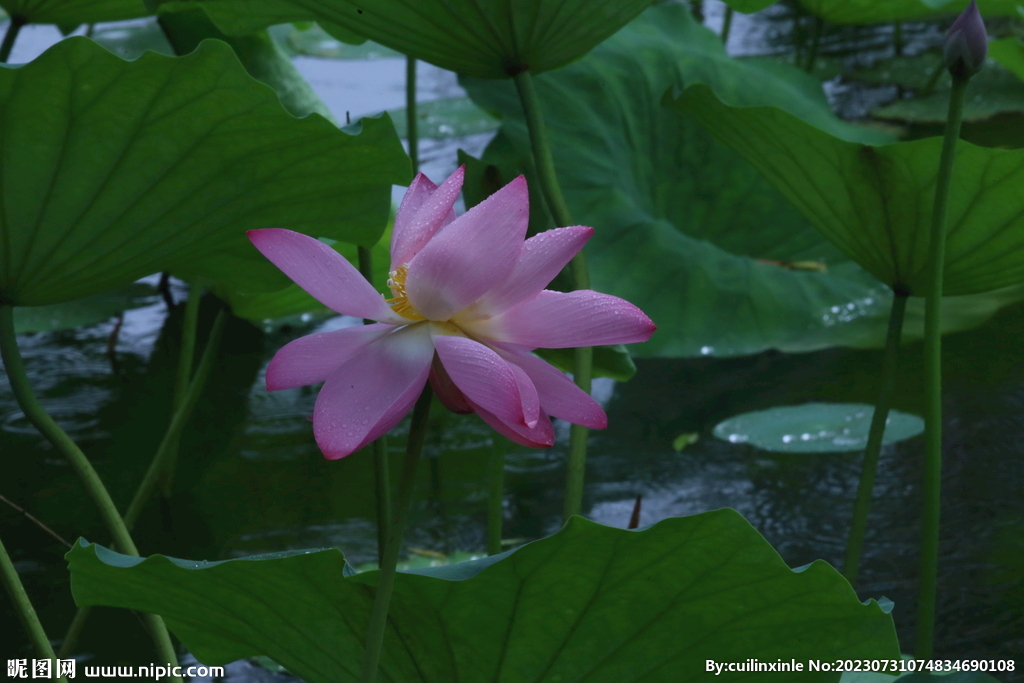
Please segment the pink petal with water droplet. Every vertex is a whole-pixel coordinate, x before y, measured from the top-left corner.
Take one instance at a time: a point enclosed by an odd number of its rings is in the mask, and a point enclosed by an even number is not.
[[[536,413],[537,407],[530,407],[530,402],[537,402],[535,391],[525,397],[526,407],[514,372],[496,352],[480,343],[465,337],[434,334],[433,342],[439,358],[454,383],[468,399],[480,405],[504,421],[527,425],[526,410]]]
[[[325,381],[332,372],[358,350],[395,330],[394,326],[380,323],[371,325],[358,325],[334,331],[313,334],[293,340],[277,351],[267,368],[266,385],[269,391],[298,387]]]
[[[271,228],[251,230],[246,233],[256,248],[294,282],[327,307],[339,313],[394,324],[403,324],[409,322],[392,311],[383,298],[365,278],[343,256],[327,245],[309,236],[286,229]]]
[[[587,290],[582,290],[566,293],[544,290],[536,297],[491,318],[460,324],[472,336],[490,341],[507,342],[537,348],[563,348],[643,342],[650,338],[656,328],[652,321],[636,306],[620,298]]]
[[[545,413],[541,412],[537,423],[532,429],[516,424],[511,424],[503,421],[482,407],[470,401],[470,404],[483,421],[497,431],[517,444],[533,448],[547,448],[554,444],[554,430],[549,418]]]
[[[395,425],[410,408],[425,384],[434,352],[427,325],[410,325],[361,348],[354,353],[328,377],[316,400],[314,415],[314,435],[319,446],[328,459],[336,459],[349,455],[365,443],[374,432],[384,433]]]
[[[458,319],[490,317],[538,295],[583,247],[593,234],[593,228],[582,226],[570,226],[546,231],[525,240],[516,265],[508,277],[481,297],[465,311],[459,313]]]
[[[410,262],[423,247],[443,227],[455,220],[453,206],[461,190],[464,177],[464,166],[460,166],[440,187],[435,186],[424,174],[419,174],[410,186],[396,215],[392,233],[391,252],[391,268],[395,269]]]
[[[529,200],[525,178],[520,176],[438,232],[409,263],[406,290],[410,304],[427,319],[440,321],[447,320],[506,278],[513,270],[522,248],[529,218]]]
[[[541,410],[554,417],[576,424],[598,429],[607,428],[607,416],[598,402],[574,384],[567,375],[544,360],[511,345],[495,343],[492,348],[512,365],[520,368],[529,376],[539,396]]]

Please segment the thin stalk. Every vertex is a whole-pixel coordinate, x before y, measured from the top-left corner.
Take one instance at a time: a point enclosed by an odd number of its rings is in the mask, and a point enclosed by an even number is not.
[[[886,424],[891,405],[891,398],[894,385],[902,330],[908,295],[903,292],[894,292],[881,371],[881,384],[872,417],[847,544],[843,575],[852,585],[855,581],[859,568],[864,537],[866,530],[876,472]]]
[[[0,542],[0,577],[24,627],[41,658],[51,660],[51,676],[57,672],[57,661],[50,642],[16,570],[1,540]],[[65,677],[60,677],[60,681],[65,681]]]
[[[124,523],[129,528],[133,527],[156,486],[158,477],[171,450],[176,445],[185,426],[193,411],[211,370],[227,317],[226,311],[222,309],[218,314],[211,329],[205,348],[194,376],[188,386],[181,403],[174,412],[170,423],[153,459],[138,488],[124,516]]]
[[[815,17],[814,31],[810,48],[805,66],[805,70],[808,74],[813,72],[818,55],[820,44],[825,28],[825,23],[823,19]]]
[[[11,16],[8,27],[3,40],[0,44],[0,63],[7,63],[14,44],[19,33],[22,27],[27,23],[25,19],[17,16]]]
[[[362,664],[361,683],[372,683],[376,681],[387,622],[387,616],[394,585],[398,555],[403,539],[416,471],[426,431],[433,391],[427,383],[414,407],[395,507],[394,517],[391,524],[375,592],[375,597],[368,628]]]
[[[419,170],[417,104],[416,99],[417,92],[416,87],[416,64],[417,60],[413,57],[407,55],[406,60],[406,110],[407,136],[412,167],[414,175]]]
[[[384,566],[384,552],[388,536],[391,517],[390,472],[387,439],[386,435],[374,441],[372,445],[375,467],[375,482],[377,494],[376,506],[378,550],[378,567]]]
[[[139,554],[127,528],[102,481],[84,454],[73,441],[48,414],[39,402],[33,391],[17,344],[13,318],[13,306],[2,304],[0,308],[0,354],[14,394],[24,414],[48,441],[65,456],[92,498],[117,548],[124,554],[135,556]],[[158,653],[162,661],[177,662],[177,657],[164,623],[158,615],[146,614],[146,619]],[[167,677],[176,683],[181,683],[181,677]]]
[[[722,31],[721,32],[721,38],[723,45],[727,45],[732,23],[734,12],[733,8],[729,6],[726,6],[724,15]]]
[[[920,97],[925,97],[931,94],[934,90],[940,77],[945,73],[947,73],[944,62],[944,57],[940,55],[934,71],[920,93]]]
[[[62,659],[69,658],[72,654],[83,629],[91,613],[92,606],[81,606],[77,608],[75,615],[64,636],[58,656]]]
[[[932,654],[936,600],[938,553],[939,549],[942,448],[941,321],[941,305],[944,268],[945,235],[948,194],[957,144],[960,132],[967,79],[954,75],[945,134],[936,184],[936,190],[929,246],[929,261],[932,279],[925,303],[925,375],[926,396],[925,425],[926,449],[924,475],[921,555],[915,655],[920,659],[930,659]]]
[[[70,550],[73,546],[52,529],[38,519],[26,510],[4,496],[0,494],[0,500],[19,512],[23,516],[60,543]]]
[[[535,85],[529,71],[523,71],[515,75],[514,79],[527,122],[538,179],[547,205],[559,227],[570,226],[574,224],[556,176],[553,157]],[[570,443],[563,520],[581,513],[588,428],[573,424],[570,430]],[[591,390],[592,358],[592,347],[575,348],[573,370],[574,380],[580,389],[589,394]],[[588,289],[590,285],[588,271],[584,254],[582,250],[571,260],[570,267],[576,290]]]
[[[494,434],[490,462],[489,490],[487,516],[487,555],[493,555],[502,553],[503,512],[505,473],[505,458],[508,442],[498,434]]]
[[[173,394],[172,410],[177,411],[182,403],[190,385],[195,353],[199,312],[202,296],[202,288],[196,281],[189,284],[189,292],[184,314],[181,344]],[[162,494],[166,497],[171,496],[179,446],[178,440],[174,439],[169,445],[159,476],[159,481]]]
[[[166,472],[166,458],[177,454],[181,433],[190,416],[206,382],[209,373],[226,317],[223,312],[218,314],[196,373],[181,391],[180,379],[191,374],[196,335],[195,329],[197,322],[201,287],[191,286],[186,306],[183,336],[183,348],[179,363],[172,419],[151,464],[139,486],[123,519],[129,529],[133,527],[157,484],[161,472]],[[62,642],[60,653],[61,658],[70,656],[91,613],[91,606],[83,606],[78,608]],[[163,494],[168,495],[170,490],[165,489]]]
[[[894,53],[897,57],[902,56],[904,48],[903,26],[901,22],[898,21],[894,23],[893,40]]]
[[[376,504],[378,552],[378,567],[383,566],[385,546],[392,514],[391,507],[389,458],[386,434],[374,441],[372,446],[375,468]],[[368,281],[373,283],[372,255],[371,249],[364,247],[357,247],[360,274]],[[375,320],[363,319],[365,325],[373,324]]]

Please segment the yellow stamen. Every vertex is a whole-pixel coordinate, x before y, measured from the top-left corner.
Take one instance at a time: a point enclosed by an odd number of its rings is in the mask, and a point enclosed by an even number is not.
[[[408,265],[403,265],[396,269],[389,272],[389,277],[387,284],[396,297],[386,300],[387,303],[391,305],[393,310],[401,316],[414,320],[426,320],[423,316],[417,312],[413,306],[409,303],[405,289],[405,282],[408,271]]]

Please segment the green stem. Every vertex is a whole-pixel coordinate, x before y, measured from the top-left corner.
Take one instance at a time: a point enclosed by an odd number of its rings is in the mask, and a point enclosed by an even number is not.
[[[124,523],[128,528],[132,528],[152,494],[167,457],[178,442],[185,425],[192,413],[208,377],[217,353],[217,349],[227,318],[226,310],[222,309],[218,313],[210,332],[207,343],[194,376],[189,384],[180,404],[174,411],[171,422],[167,429],[154,457],[135,494],[124,517]]]
[[[514,79],[527,122],[538,180],[547,205],[559,227],[570,226],[574,224],[557,179],[553,157],[539,100],[530,71],[523,71],[515,75]],[[581,513],[587,442],[588,428],[573,424],[570,430],[570,443],[563,520]],[[589,394],[591,389],[592,359],[592,347],[574,349],[574,381],[580,389]],[[590,288],[589,275],[584,254],[582,250],[571,261],[570,266],[576,290]]]
[[[387,616],[394,585],[398,555],[403,539],[416,471],[426,431],[432,396],[431,386],[427,383],[414,407],[395,507],[395,513],[390,527],[382,563],[379,572],[367,635],[362,664],[361,683],[372,683],[376,680],[387,622]]]
[[[852,585],[855,581],[859,568],[864,537],[866,530],[876,472],[886,424],[891,405],[891,396],[894,385],[900,341],[908,296],[905,292],[895,292],[891,308],[885,349],[881,371],[881,384],[872,417],[848,539],[843,574]]]
[[[9,555],[0,540],[0,577],[15,607],[21,621],[33,644],[42,658],[51,660],[51,675],[55,674],[57,670],[56,657],[49,640]],[[62,676],[59,680],[66,680]]]
[[[378,550],[378,567],[383,566],[384,560],[384,552],[388,536],[391,516],[390,473],[387,439],[386,435],[374,441],[372,445],[375,465],[375,482],[377,494],[376,506]]]
[[[372,446],[375,466],[376,506],[378,551],[378,567],[383,566],[384,558],[384,550],[391,518],[390,473],[388,448],[386,434],[374,441]],[[370,248],[357,247],[360,274],[368,281],[373,283],[372,253]],[[364,324],[368,325],[376,322],[370,319],[364,319]]]
[[[943,55],[940,55],[934,71],[920,93],[920,97],[925,97],[931,94],[934,90],[940,77],[947,72],[945,66]]]
[[[724,45],[727,45],[732,23],[734,12],[733,8],[726,5],[721,34],[721,39]]]
[[[33,392],[18,349],[13,324],[13,308],[8,305],[0,305],[0,350],[13,392],[24,413],[33,424],[68,460],[85,486],[100,511],[101,515],[119,550],[124,554],[137,555],[137,550],[107,490],[84,454],[70,438],[45,411]]]
[[[33,392],[17,343],[13,319],[13,309],[10,305],[0,304],[0,354],[14,394],[19,405],[28,419],[53,446],[65,456],[92,498],[117,548],[124,554],[135,556],[139,554],[127,528],[102,481],[84,454],[73,441],[46,412]],[[177,662],[177,657],[165,626],[159,615],[145,614],[160,659],[167,662]],[[177,683],[181,682],[180,677],[168,677]]]
[[[527,123],[535,166],[543,195],[556,223],[560,227],[573,225],[572,218],[558,182],[540,102],[532,76],[527,69],[515,75],[514,79]]]
[[[184,314],[181,346],[173,394],[172,409],[177,412],[189,388],[193,369],[200,305],[202,297],[202,288],[198,282],[191,282],[189,288],[189,292]],[[168,498],[172,492],[174,475],[179,447],[178,438],[169,444],[159,475],[160,487],[163,495]]]
[[[69,658],[71,656],[83,629],[91,613],[92,606],[80,606],[77,609],[74,617],[66,633],[62,642],[58,657],[62,659]]]
[[[418,142],[417,100],[416,79],[416,64],[417,60],[413,57],[407,55],[406,60],[406,110],[407,136],[412,167],[414,175],[419,169]]]
[[[823,35],[825,27],[825,23],[821,18],[815,17],[815,23],[811,46],[805,66],[805,70],[808,74],[813,72],[818,55],[821,39]]]
[[[904,47],[903,30],[902,23],[898,21],[894,23],[893,40],[894,52],[897,57],[902,56]]]
[[[915,654],[917,658],[930,659],[932,655],[936,598],[940,521],[940,509],[942,446],[941,325],[940,319],[944,268],[945,235],[948,194],[958,138],[960,132],[967,79],[954,76],[946,128],[938,173],[929,246],[929,261],[932,278],[925,302],[925,378],[926,396],[925,425],[926,447],[923,490],[922,538]]]
[[[6,63],[9,57],[16,39],[22,27],[27,23],[25,19],[17,16],[11,16],[8,27],[3,40],[0,44],[0,63]]]
[[[494,555],[502,552],[503,510],[505,474],[505,458],[508,441],[498,434],[494,434],[490,462],[489,492],[487,518],[487,555]]]

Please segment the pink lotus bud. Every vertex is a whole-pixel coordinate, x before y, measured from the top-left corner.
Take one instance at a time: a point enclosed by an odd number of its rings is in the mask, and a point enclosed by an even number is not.
[[[955,78],[968,78],[979,71],[987,55],[987,35],[984,23],[974,0],[970,4],[956,20],[949,30],[944,46],[945,64]]]

